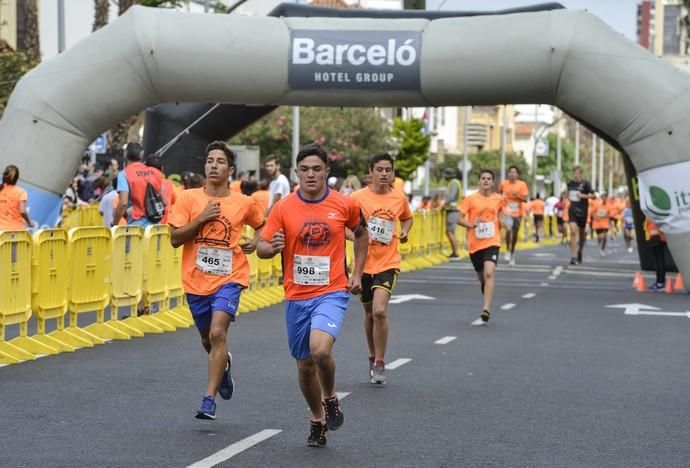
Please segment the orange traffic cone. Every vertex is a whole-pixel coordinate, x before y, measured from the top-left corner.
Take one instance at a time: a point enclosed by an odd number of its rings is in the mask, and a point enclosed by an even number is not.
[[[637,275],[639,275],[636,286],[636,291],[639,292],[646,292],[646,287],[644,278],[638,271]]]
[[[664,291],[664,292],[668,294],[673,293],[673,283],[670,277],[667,277],[666,280]]]
[[[678,273],[675,279],[674,289],[676,290],[680,290],[684,289],[683,279],[681,273]]]
[[[638,289],[638,288],[640,281],[643,281],[641,273],[639,271],[635,273],[634,278],[632,284],[632,288],[634,289]]]

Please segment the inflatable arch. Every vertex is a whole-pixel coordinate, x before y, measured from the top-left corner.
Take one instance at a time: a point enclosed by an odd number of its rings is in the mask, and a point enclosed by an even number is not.
[[[690,76],[629,41],[588,12],[567,10],[437,19],[307,18],[245,17],[185,13],[134,6],[124,15],[60,55],[39,65],[19,81],[0,123],[0,166],[16,162],[21,168],[23,186],[29,190],[34,210],[46,212],[56,206],[85,148],[99,133],[132,114],[161,102],[217,102],[262,106],[285,105],[345,106],[440,106],[539,103],[555,105],[595,129],[627,154],[639,174],[640,198],[644,211],[665,230],[673,256],[690,290],[690,103]]]

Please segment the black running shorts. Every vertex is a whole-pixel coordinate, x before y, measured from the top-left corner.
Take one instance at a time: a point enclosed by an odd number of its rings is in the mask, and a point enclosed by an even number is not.
[[[379,288],[386,290],[392,295],[396,285],[399,271],[396,269],[391,269],[375,274],[370,274],[364,273],[362,277],[362,291],[360,295],[361,302],[365,304],[371,303],[373,301],[374,289]]]
[[[482,272],[484,268],[484,262],[490,261],[497,264],[499,253],[499,247],[493,246],[475,252],[470,254],[470,258],[476,272]]]

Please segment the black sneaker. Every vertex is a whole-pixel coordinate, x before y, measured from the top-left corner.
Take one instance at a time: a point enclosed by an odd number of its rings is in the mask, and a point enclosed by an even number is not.
[[[334,431],[340,428],[344,421],[344,415],[340,407],[339,402],[337,396],[333,396],[333,397],[323,400],[322,403],[326,419],[326,423],[329,430],[333,430]]]
[[[310,421],[310,434],[308,438],[307,443],[309,447],[324,447],[327,442],[325,435],[328,429],[326,424],[322,423],[319,421]]]
[[[231,375],[232,355],[228,352],[228,358],[225,370],[222,377],[219,388],[219,393],[221,397],[225,400],[229,400],[233,395],[235,386],[234,381]]]
[[[577,261],[576,258],[571,258],[569,263],[571,264],[569,265],[577,265]]]
[[[485,323],[489,321],[490,317],[490,313],[487,309],[483,310],[480,316],[481,320]]]
[[[583,260],[582,251],[580,251],[582,250],[578,251],[577,260],[578,264],[581,264]]]

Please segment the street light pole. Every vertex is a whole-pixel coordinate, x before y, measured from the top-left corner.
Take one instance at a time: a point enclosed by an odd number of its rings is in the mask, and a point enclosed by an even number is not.
[[[506,137],[507,115],[507,106],[503,105],[503,112],[500,136],[501,159],[500,174],[500,180],[505,180],[506,174]]]
[[[577,167],[580,163],[580,126],[579,122],[576,121],[575,132],[575,164]]]
[[[603,139],[600,139],[600,146],[599,169],[599,185],[598,183],[599,192],[603,191],[604,187],[604,143]]]
[[[292,111],[292,158],[290,178],[291,180],[296,181],[297,155],[299,151],[300,141],[300,110],[299,106],[293,106]]]
[[[64,0],[58,0],[58,53],[62,53],[66,48],[65,25],[65,5]]]
[[[596,177],[597,165],[596,157],[597,149],[596,151],[597,143],[597,138],[595,133],[592,133],[592,153],[591,176],[591,183],[593,188],[595,188],[597,181]]]
[[[469,185],[468,176],[468,125],[470,117],[470,109],[468,105],[464,109],[463,137],[463,165],[462,178],[463,198],[467,195],[468,185]]]
[[[557,133],[557,163],[556,174],[554,178],[553,185],[553,191],[554,195],[560,193],[562,164],[562,154],[561,135],[559,130]],[[546,198],[546,196],[543,197]]]

